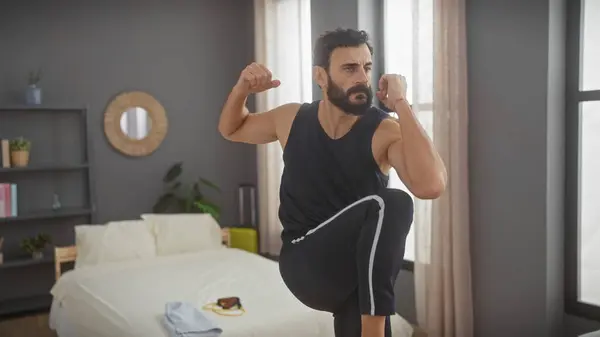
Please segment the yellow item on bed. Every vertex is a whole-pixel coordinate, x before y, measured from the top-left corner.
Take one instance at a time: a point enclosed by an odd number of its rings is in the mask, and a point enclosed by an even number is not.
[[[246,251],[254,253],[258,253],[258,240],[257,231],[252,228],[240,228],[233,227],[229,228],[230,242],[230,248],[236,248],[241,249]]]

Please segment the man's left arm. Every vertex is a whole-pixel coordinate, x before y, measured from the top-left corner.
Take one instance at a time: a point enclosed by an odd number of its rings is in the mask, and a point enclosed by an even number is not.
[[[415,197],[422,199],[436,199],[444,192],[447,180],[447,173],[446,168],[432,141],[416,117],[414,113],[405,99],[400,99],[394,103],[393,109],[398,115],[396,122],[398,126],[397,135],[396,139],[391,143],[387,150],[388,163],[394,168],[403,182]]]

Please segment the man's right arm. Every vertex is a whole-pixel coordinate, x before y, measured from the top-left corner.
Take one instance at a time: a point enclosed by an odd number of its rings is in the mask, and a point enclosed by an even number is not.
[[[221,113],[218,129],[222,136],[230,141],[254,144],[263,144],[273,142],[278,140],[277,128],[278,122],[277,118],[286,115],[286,111],[293,109],[297,104],[286,104],[265,112],[250,113],[246,107],[247,96],[252,93],[256,93],[271,89],[279,86],[279,80],[272,81],[270,71],[263,66],[253,63],[246,68],[242,73],[238,82],[229,95]]]
[[[263,144],[272,142],[277,140],[275,114],[278,108],[266,112],[252,113],[246,108],[247,96],[233,88],[223,108],[219,123],[219,131],[224,138],[231,141],[254,144]]]

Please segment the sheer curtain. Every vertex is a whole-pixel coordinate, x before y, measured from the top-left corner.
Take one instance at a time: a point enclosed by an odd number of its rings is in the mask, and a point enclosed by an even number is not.
[[[385,72],[401,74],[406,77],[408,86],[407,91],[407,98],[420,122],[433,139],[433,49],[431,0],[385,0],[384,16]],[[431,227],[431,201],[416,199],[407,189],[399,178],[396,171],[391,169],[389,187],[401,189],[412,195],[415,206],[414,222],[407,237],[405,252],[405,260],[414,261],[417,255],[422,259],[429,250],[428,245],[422,245],[429,242],[429,231]]]
[[[255,14],[255,38],[256,62],[263,64],[270,69],[273,74],[274,79],[278,79],[282,82],[281,87],[256,95],[256,111],[265,111],[289,102],[304,102],[312,100],[310,0],[254,0]],[[282,149],[278,142],[267,144],[259,145],[257,150],[258,176],[260,250],[264,253],[278,255],[281,247],[281,241],[280,236],[282,227],[278,217],[279,197],[279,186],[283,168]]]
[[[428,333],[428,337],[473,337],[473,320],[470,253],[469,248],[469,214],[467,140],[467,104],[465,10],[464,0],[385,0],[385,49],[386,71],[405,75],[409,84],[407,95],[419,120],[432,138],[446,165],[449,178],[447,190],[443,196],[433,202],[414,198],[415,206],[415,218],[406,249],[406,258],[414,260],[415,293],[418,324]],[[394,173],[390,180],[390,187],[405,188]]]
[[[446,193],[433,203],[432,215],[431,256],[425,263],[419,263],[419,268],[415,268],[416,272],[424,276],[426,291],[421,293],[420,299],[424,307],[421,313],[421,320],[425,322],[430,337],[473,337],[473,314],[470,245],[468,169],[468,99],[467,80],[466,15],[465,0],[433,0],[434,74],[433,78],[434,124],[435,144],[448,169],[448,184]]]

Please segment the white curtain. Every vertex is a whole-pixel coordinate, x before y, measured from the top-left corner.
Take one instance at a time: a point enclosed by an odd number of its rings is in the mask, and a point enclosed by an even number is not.
[[[385,0],[385,49],[386,71],[406,75],[408,82],[408,97],[419,120],[432,138],[446,165],[449,177],[447,190],[443,196],[433,202],[414,198],[415,206],[415,219],[407,243],[406,258],[414,261],[415,294],[418,325],[426,332],[428,337],[473,337],[473,318],[469,239],[469,209],[467,143],[467,108],[465,6],[464,0]],[[394,173],[390,180],[391,187],[405,188]]]
[[[304,102],[311,101],[312,95],[311,60],[310,0],[254,0],[255,14],[255,48],[256,52],[255,61],[264,65],[270,69],[274,78],[281,80],[281,87],[256,95],[256,112],[265,111],[289,102]],[[283,168],[282,151],[280,144],[276,142],[257,146],[258,177],[260,250],[264,253],[278,255],[281,247],[281,224],[278,217],[279,197],[279,186]]]
[[[407,78],[407,98],[420,122],[431,138],[435,137],[433,130],[433,37],[432,25],[433,19],[432,0],[384,0],[384,14],[385,72],[401,74]],[[432,201],[418,199],[411,195],[415,206],[414,222],[408,235],[405,250],[405,260],[415,261],[418,256],[419,261],[427,261],[430,248]],[[411,194],[400,180],[396,172],[391,169],[389,187],[401,189]]]

